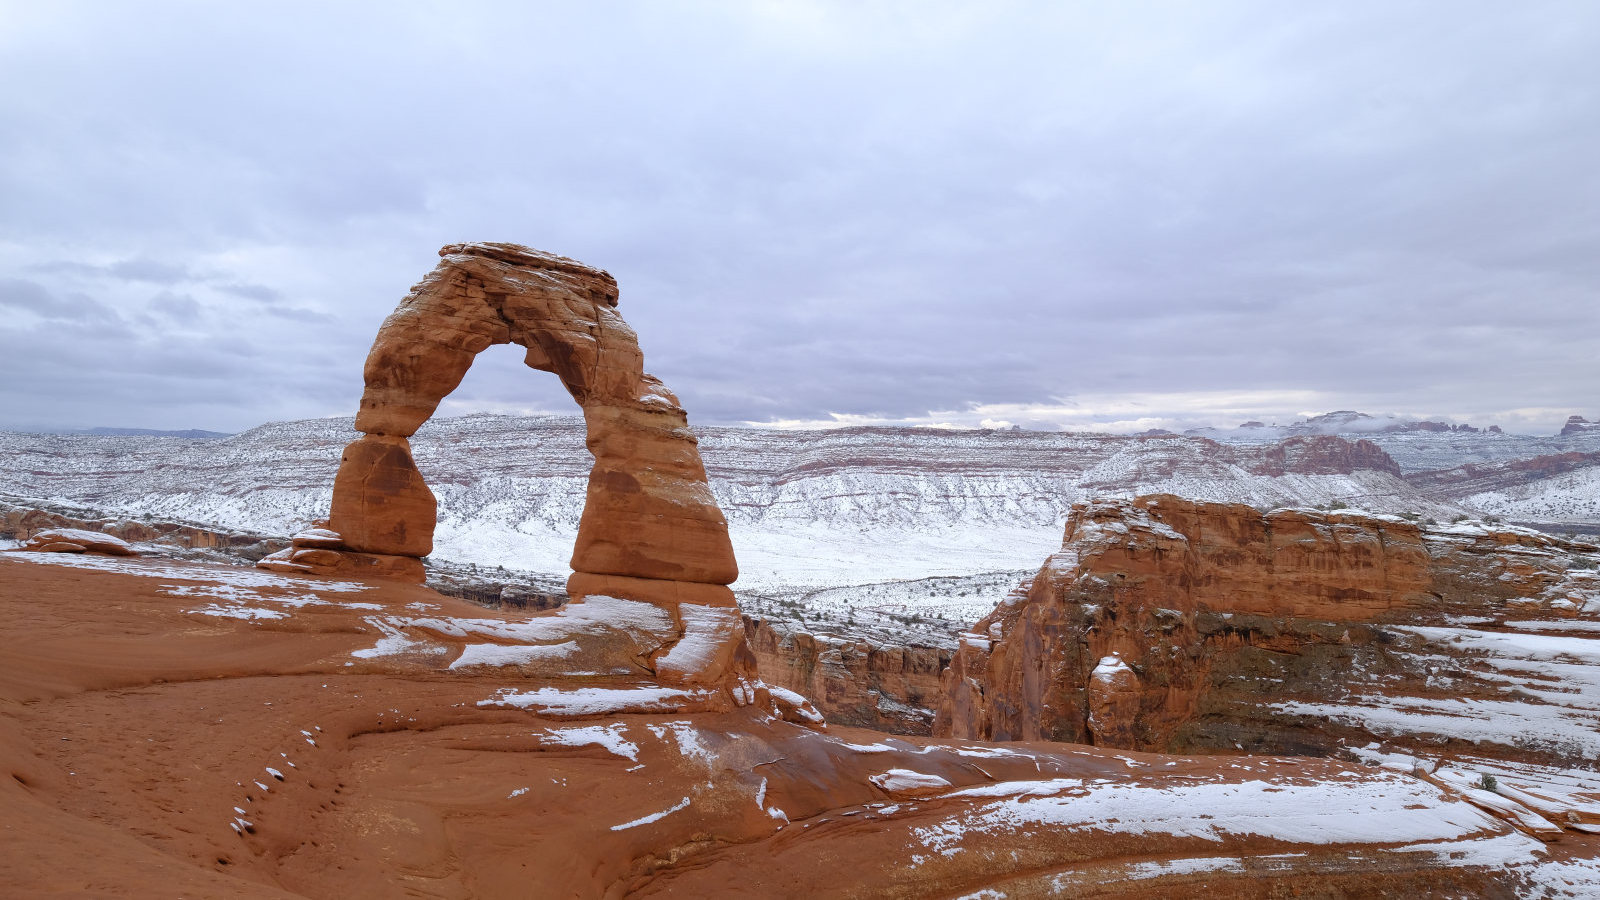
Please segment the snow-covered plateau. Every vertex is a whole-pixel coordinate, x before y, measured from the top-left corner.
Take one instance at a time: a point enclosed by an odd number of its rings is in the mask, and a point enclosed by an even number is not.
[[[1454,476],[1418,481],[1415,474],[1492,460],[1600,450],[1600,435],[1531,438],[1493,433],[1363,433],[1333,447],[1336,453],[1368,438],[1387,450],[1392,460],[1368,449],[1342,464],[1284,462],[1284,444],[1221,442],[1198,436],[868,428],[810,431],[708,427],[696,430],[716,497],[728,517],[746,591],[810,594],[843,587],[1026,571],[1060,546],[1062,522],[1073,501],[1158,492],[1262,507],[1342,505],[1445,520],[1488,512],[1510,518],[1600,521],[1600,467],[1582,467],[1543,479],[1517,473],[1520,483],[1463,497],[1452,490],[1465,482]],[[19,500],[83,505],[108,515],[192,522],[217,528],[287,536],[327,512],[341,447],[356,436],[348,417],[268,424],[225,439],[0,433],[0,494]],[[580,418],[475,415],[432,420],[413,438],[414,455],[440,502],[434,559],[564,576],[582,507],[589,464]]]

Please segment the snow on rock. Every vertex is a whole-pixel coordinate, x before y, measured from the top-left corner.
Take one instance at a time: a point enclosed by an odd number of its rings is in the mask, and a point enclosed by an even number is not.
[[[1114,653],[1101,658],[1091,673],[1091,678],[1096,681],[1113,682],[1122,676],[1133,674],[1131,669],[1121,658],[1120,653]]]
[[[518,691],[512,688],[500,689],[492,698],[478,701],[477,706],[504,706],[530,710],[541,715],[579,717],[626,713],[675,712],[703,701],[706,697],[705,692],[650,686],[625,688],[584,687],[565,690],[552,687],[544,687],[531,691]]]
[[[691,721],[672,721],[663,725],[651,724],[646,727],[659,739],[664,739],[670,734],[683,756],[696,760],[709,769],[716,764],[716,756],[706,745],[700,730]]]
[[[460,656],[450,664],[450,670],[480,666],[517,666],[568,658],[579,651],[579,645],[572,640],[558,644],[550,645],[524,645],[472,644],[464,646]]]
[[[610,827],[611,831],[620,831],[656,822],[672,814],[688,807],[691,802],[690,797],[684,797],[681,802],[665,810],[647,815],[628,822]]]
[[[600,635],[610,631],[621,631],[642,642],[658,644],[678,632],[670,613],[652,604],[603,596],[590,596],[563,606],[551,613],[519,622],[488,618],[470,619],[451,617],[391,617],[389,621],[392,626],[427,629],[455,637],[479,635],[497,640],[529,644],[540,643],[562,643],[584,635]]]
[[[939,776],[901,768],[894,768],[878,775],[870,776],[869,780],[892,797],[921,797],[943,792],[951,787],[951,782]]]
[[[288,613],[282,611],[242,606],[224,606],[216,604],[209,605],[189,611],[194,614],[225,618],[234,618],[244,620],[256,620],[283,619],[288,617]]]
[[[729,658],[743,640],[743,628],[738,607],[717,607],[684,603],[679,606],[679,614],[684,626],[683,636],[663,655],[655,661],[657,677],[675,683],[715,681],[726,670]]]
[[[809,725],[821,726],[825,725],[825,718],[808,699],[796,692],[783,688],[769,685],[768,690],[782,718],[788,721]]]
[[[951,792],[947,798],[994,797],[995,802],[978,806],[946,823],[914,830],[925,847],[938,851],[957,846],[967,831],[995,833],[1041,826],[1129,834],[1163,834],[1216,841],[1226,836],[1250,836],[1300,844],[1379,843],[1455,840],[1479,834],[1490,836],[1505,834],[1506,827],[1468,803],[1451,801],[1434,786],[1406,776],[1377,772],[1370,777],[1334,779],[1298,784],[1246,781],[1239,783],[1151,783],[1101,782],[1072,778],[1000,783]],[[1541,843],[1523,838],[1522,851],[1532,854]]]
[[[617,756],[637,762],[638,746],[624,737],[626,726],[621,723],[614,723],[609,725],[600,725],[548,730],[538,735],[541,743],[559,746],[599,746]]]
[[[413,653],[445,653],[446,648],[425,641],[413,639],[384,619],[377,617],[369,617],[365,620],[377,629],[383,635],[373,647],[352,651],[352,656],[361,659],[371,659]]]
[[[224,568],[213,566],[198,566],[173,561],[150,559],[130,559],[64,554],[27,554],[21,557],[31,562],[91,569],[127,575],[225,585],[243,589],[269,588],[304,593],[307,583],[305,579],[284,576],[252,568]],[[370,590],[372,585],[352,581],[318,580],[315,588],[321,593],[360,592]]]
[[[1455,768],[1440,768],[1430,776],[1430,780],[1453,789],[1470,803],[1512,823],[1521,830],[1547,842],[1559,839],[1562,832],[1561,828],[1509,796],[1505,796],[1488,788],[1482,775]]]
[[[79,529],[61,528],[37,532],[24,544],[24,549],[32,551],[49,552],[94,553],[116,556],[138,556],[137,552],[126,541],[111,535]]]

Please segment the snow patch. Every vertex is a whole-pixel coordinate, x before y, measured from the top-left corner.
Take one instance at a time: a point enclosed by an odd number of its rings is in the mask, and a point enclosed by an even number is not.
[[[638,746],[622,736],[627,728],[621,723],[615,723],[610,725],[548,730],[539,735],[540,742],[560,746],[581,746],[598,745],[615,755],[637,763]]]
[[[532,710],[540,714],[560,716],[583,716],[630,712],[675,712],[702,699],[704,695],[699,692],[651,686],[629,688],[607,688],[589,687],[564,690],[547,686],[533,691],[520,691],[510,688],[499,689],[493,697],[476,702],[478,706],[504,706]]]
[[[466,645],[458,658],[449,665],[451,670],[477,666],[504,666],[523,665],[567,658],[579,651],[579,645],[572,640],[560,644],[548,645],[523,645],[475,644]]]
[[[681,802],[665,810],[644,816],[623,824],[611,826],[610,831],[620,831],[659,821],[669,815],[688,807],[691,801],[689,797],[684,797]]]

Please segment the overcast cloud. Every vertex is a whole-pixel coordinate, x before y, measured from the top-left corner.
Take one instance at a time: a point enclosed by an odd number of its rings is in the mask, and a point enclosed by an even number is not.
[[[651,369],[679,393],[695,422],[996,424],[1129,430],[1291,419],[1342,407],[1550,432],[1570,413],[1600,413],[1600,3],[999,3],[169,4],[0,2],[0,428],[127,426],[239,430],[267,421],[354,413],[363,358],[378,324],[450,241],[503,239],[569,255],[614,272]],[[502,347],[486,352],[445,411],[574,411],[555,381]]]

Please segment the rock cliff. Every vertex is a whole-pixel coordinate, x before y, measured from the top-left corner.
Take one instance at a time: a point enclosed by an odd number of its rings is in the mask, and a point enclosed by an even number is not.
[[[1418,749],[1570,764],[1600,752],[1600,639],[1600,577],[1594,570],[1600,549],[1520,529],[1492,530],[1480,526],[1424,527],[1401,518],[1287,508],[1263,513],[1250,507],[1151,496],[1082,503],[1069,516],[1062,550],[967,634],[944,675],[935,735],[1003,740],[1062,740],[1129,748],[1175,750],[1246,749],[1323,754],[1381,739]]]
[[[900,734],[930,734],[940,690],[940,672],[951,662],[951,649],[917,644],[893,644],[810,632],[787,623],[746,615],[744,619],[746,636],[766,683],[794,691],[811,700],[830,723],[861,727]]]

